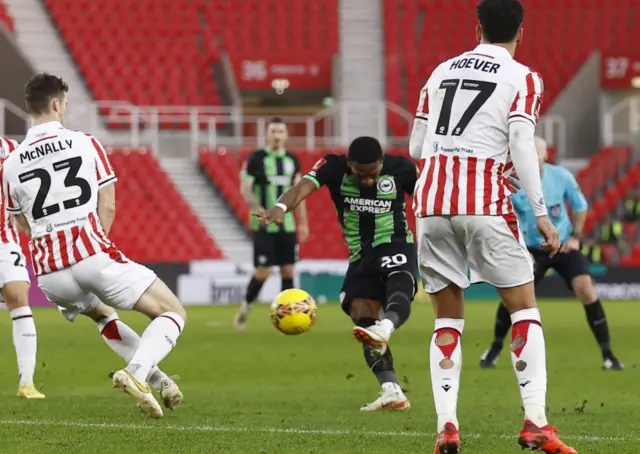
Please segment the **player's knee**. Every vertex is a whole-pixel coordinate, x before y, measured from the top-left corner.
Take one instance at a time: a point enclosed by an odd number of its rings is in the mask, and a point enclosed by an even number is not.
[[[133,309],[144,314],[153,319],[168,311],[176,314],[186,321],[187,313],[175,294],[161,280],[157,280],[149,287],[138,301]]]
[[[82,314],[90,318],[94,321],[97,322],[106,318],[112,315],[116,311],[110,307],[105,304],[101,304],[94,308],[93,308],[86,312]]]
[[[591,277],[587,275],[582,275],[584,276],[579,276],[573,279],[572,284],[573,289],[576,296],[583,304],[591,304],[597,299],[597,295]]]
[[[281,277],[287,279],[293,279],[294,277],[294,265],[285,265],[280,268],[281,276]]]
[[[357,324],[359,320],[373,320],[373,322],[365,326],[370,326],[375,323],[376,320],[379,320],[382,308],[382,304],[378,301],[369,299],[357,298],[350,303],[349,313],[353,321]]]
[[[259,267],[255,269],[254,276],[257,280],[262,281],[264,281],[270,276],[271,272],[271,268],[267,267]]]
[[[20,307],[28,306],[29,302],[28,296],[30,285],[26,282],[10,282],[5,285],[2,290],[7,307],[11,310]]]

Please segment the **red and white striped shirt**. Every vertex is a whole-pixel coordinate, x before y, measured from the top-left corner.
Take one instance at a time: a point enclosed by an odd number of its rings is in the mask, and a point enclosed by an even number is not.
[[[30,247],[35,274],[39,275],[54,272],[68,267],[101,251],[117,256],[119,253],[102,228],[97,213],[98,190],[117,181],[106,152],[98,140],[89,135],[64,128],[59,122],[50,122],[30,128],[23,143],[4,161],[2,180],[4,202],[10,213],[22,213],[28,222],[31,229]]]
[[[414,208],[418,217],[446,215],[506,215],[514,212],[509,197],[511,193],[505,181],[513,167],[509,153],[509,125],[518,121],[528,122],[535,126],[538,120],[544,85],[538,75],[514,60],[507,50],[498,46],[482,44],[475,49],[443,63],[436,68],[421,92],[416,121],[427,125],[427,133],[423,143],[421,161],[422,169],[414,194]]]
[[[3,197],[0,201],[0,244],[5,244],[9,243],[20,244],[18,232],[16,226],[12,220],[9,212],[5,208],[5,201]],[[3,171],[3,161],[18,147],[18,142],[14,140],[2,138],[0,136],[0,179],[2,179]]]

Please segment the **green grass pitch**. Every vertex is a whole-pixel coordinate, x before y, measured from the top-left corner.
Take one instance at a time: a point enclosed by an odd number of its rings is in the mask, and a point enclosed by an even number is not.
[[[108,374],[122,366],[121,360],[103,343],[94,324],[85,318],[69,324],[54,310],[34,310],[39,336],[37,383],[48,396],[45,401],[25,401],[14,397],[17,383],[9,317],[0,317],[4,339],[0,356],[0,403],[0,453],[88,453],[107,452],[261,454],[307,453],[404,453],[431,453],[435,435],[435,420],[428,369],[429,342],[433,328],[431,308],[425,303],[415,303],[411,320],[393,336],[392,345],[397,369],[414,407],[409,412],[362,414],[360,405],[375,398],[379,388],[363,361],[361,347],[352,339],[350,322],[337,305],[320,305],[317,325],[307,335],[288,337],[277,332],[269,322],[266,305],[255,308],[246,333],[236,333],[230,324],[236,307],[190,307],[186,329],[176,348],[161,365],[170,374],[178,374],[186,403],[160,421],[144,420],[129,397],[111,388]],[[548,352],[549,391],[548,402],[550,421],[558,426],[562,436],[582,453],[640,453],[640,433],[638,429],[639,390],[640,303],[606,302],[614,349],[628,368],[623,372],[602,372],[599,351],[588,329],[582,307],[574,301],[541,302]],[[500,454],[520,452],[515,442],[522,423],[518,388],[508,356],[500,359],[496,370],[484,371],[477,369],[478,358],[491,339],[495,302],[467,304],[467,323],[463,337],[464,366],[459,410],[464,452],[476,454]],[[138,314],[121,314],[122,318],[141,331],[147,322]]]

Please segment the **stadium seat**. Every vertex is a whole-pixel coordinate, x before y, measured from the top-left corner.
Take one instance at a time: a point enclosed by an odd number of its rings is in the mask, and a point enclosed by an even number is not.
[[[96,100],[101,101],[124,101],[136,106],[214,106],[222,104],[216,85],[215,63],[220,62],[220,52],[225,51],[232,58],[262,58],[287,56],[288,61],[298,55],[334,56],[338,47],[338,25],[337,0],[307,2],[296,0],[245,0],[238,2],[223,0],[191,1],[155,0],[44,0],[50,14]],[[110,128],[128,127],[130,112],[122,110],[117,113],[103,110]],[[162,128],[188,128],[187,121],[160,120]],[[187,108],[174,111],[186,117]],[[206,127],[207,122],[203,121],[200,127]]]
[[[517,59],[542,74],[545,84],[545,98],[542,111],[551,105],[556,97],[594,50],[614,50],[621,53],[628,51],[633,53],[638,44],[638,35],[634,29],[640,18],[640,4],[634,0],[603,1],[561,0],[523,0],[526,12],[525,38],[517,53]],[[383,13],[385,30],[387,99],[414,112],[417,105],[419,91],[436,65],[474,46],[475,40],[473,27],[476,22],[475,10],[468,0],[431,1],[427,0],[384,0]],[[407,124],[396,117],[389,117],[390,127],[396,135],[403,136],[407,135]]]
[[[206,258],[221,258],[222,254],[203,226],[180,195],[169,178],[161,168],[159,163],[148,149],[125,149],[110,150],[110,160],[118,177],[117,190],[117,216],[110,236],[122,251],[133,260],[145,263],[163,262],[168,263],[177,263]]]

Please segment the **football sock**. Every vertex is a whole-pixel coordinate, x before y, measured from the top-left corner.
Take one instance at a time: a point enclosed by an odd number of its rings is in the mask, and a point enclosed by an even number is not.
[[[539,427],[547,426],[546,409],[546,398],[547,378],[545,342],[538,308],[519,310],[511,315],[512,325],[511,358],[519,385],[526,419],[530,420]]]
[[[251,303],[255,301],[257,297],[258,297],[263,285],[264,285],[264,281],[257,280],[255,276],[253,276],[249,282],[247,287],[245,300],[247,303]]]
[[[493,343],[492,348],[496,349],[501,350],[505,339],[508,333],[511,326],[511,315],[508,310],[504,305],[502,301],[500,301],[496,316],[496,320],[494,330],[494,339]]]
[[[371,345],[363,345],[364,356],[367,364],[378,380],[381,385],[388,383],[398,383],[394,368],[392,353],[388,346],[383,356],[372,352]],[[357,321],[355,325],[362,327],[368,327],[375,324],[376,319],[370,318],[362,318]]]
[[[281,281],[281,289],[282,291],[290,289],[294,287],[293,278],[285,278],[283,277]]]
[[[27,383],[33,383],[36,363],[37,343],[37,338],[36,329],[32,314],[32,309],[28,306],[24,306],[11,310],[10,314],[13,322],[13,340],[16,353],[18,368],[20,379],[20,385]]]
[[[601,302],[599,299],[592,303],[584,306],[589,325],[602,351],[604,357],[612,356],[608,324],[605,312]]]
[[[133,357],[140,344],[140,336],[131,328],[126,324],[120,320],[118,314],[115,312],[108,316],[96,322],[98,329],[106,343],[110,348],[128,363]],[[155,366],[150,369],[148,381],[158,390],[162,381],[167,378],[167,375]]]
[[[390,275],[387,280],[386,287],[386,305],[384,317],[381,323],[388,330],[390,335],[396,329],[406,322],[410,315],[411,311],[411,303],[413,298],[415,287],[415,283],[412,276],[406,272],[397,272]]]
[[[430,348],[430,366],[432,386],[434,401],[438,419],[438,432],[442,431],[446,423],[452,423],[459,429],[457,417],[457,406],[462,364],[461,336],[464,328],[464,319],[456,319],[440,318],[435,320],[435,326]]]
[[[139,346],[129,363],[126,369],[141,383],[145,382],[153,366],[157,365],[162,359],[164,359],[175,346],[178,338],[183,330],[185,323],[181,316],[173,312],[165,312],[157,317],[150,323],[141,336]]]

